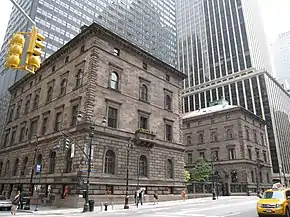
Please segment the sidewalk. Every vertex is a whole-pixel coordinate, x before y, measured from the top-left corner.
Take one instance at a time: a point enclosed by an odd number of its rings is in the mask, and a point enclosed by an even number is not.
[[[159,202],[157,205],[152,202],[143,203],[143,206],[139,205],[139,207],[137,208],[135,204],[129,204],[131,210],[132,209],[139,209],[158,208],[166,207],[181,204],[192,204],[203,203],[208,201],[212,201],[212,197],[203,197],[205,198],[200,198],[188,199],[184,201],[183,200]],[[33,214],[38,215],[49,214],[53,215],[53,214],[57,215],[66,214],[75,214],[82,213],[83,209],[84,208],[66,208],[68,209],[45,206],[39,206],[39,211],[34,211],[35,207],[35,205],[31,206],[31,210],[17,210],[20,212],[24,212]],[[120,210],[124,210],[124,204],[122,204],[114,205],[113,210],[111,203],[108,207],[108,211],[106,212],[114,212]],[[237,199],[245,196],[234,196],[232,197],[219,197],[218,201],[219,200],[230,199]],[[94,208],[94,212],[92,213],[104,212],[104,206],[102,212],[100,206],[95,206]]]

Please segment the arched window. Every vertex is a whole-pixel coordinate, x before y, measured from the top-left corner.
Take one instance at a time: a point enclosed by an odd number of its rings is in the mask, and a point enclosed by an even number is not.
[[[172,100],[170,96],[168,95],[166,95],[165,102],[165,108],[169,110],[173,109],[172,108]]]
[[[173,179],[173,163],[171,159],[168,159],[167,162],[167,178],[172,179]]]
[[[238,182],[237,171],[233,170],[231,173],[231,179],[232,183],[234,183]]]
[[[23,161],[21,173],[21,176],[24,176],[26,173],[26,169],[28,161],[28,157],[25,157]]]
[[[110,174],[115,174],[115,154],[112,150],[108,150],[106,153],[105,158],[105,173]]]
[[[15,161],[14,167],[13,170],[12,176],[16,176],[18,171],[19,164],[19,160],[18,157]]]
[[[52,174],[55,172],[56,158],[56,153],[57,152],[53,151],[50,153],[49,160],[49,173]]]
[[[187,145],[191,145],[191,136],[187,136],[186,141],[187,141]]]
[[[226,134],[226,138],[228,139],[232,139],[233,138],[232,129],[227,129]]]
[[[144,84],[142,84],[141,87],[141,91],[140,95],[142,96],[140,96],[141,100],[148,101],[148,89],[146,85]]]
[[[83,70],[81,69],[79,69],[76,75],[76,87],[78,87],[82,85],[83,75]]]
[[[60,95],[64,95],[66,93],[67,81],[66,79],[63,79],[61,82]]]
[[[111,74],[110,83],[110,87],[113,89],[118,90],[119,88],[119,77],[117,73],[116,72],[112,72]]]
[[[46,101],[48,102],[52,101],[53,93],[53,88],[51,85],[48,89],[47,93],[47,97]]]
[[[40,165],[40,169],[42,170],[42,156],[40,153],[37,158],[37,159],[36,163],[37,161],[36,165],[37,164],[35,168],[35,174],[38,174],[40,172],[38,171],[37,170],[37,165]]]
[[[147,158],[143,155],[142,155],[139,160],[139,176],[147,177],[148,176],[147,165]]]
[[[5,172],[4,171],[4,176],[9,176],[10,174],[10,163],[9,159],[6,163]]]
[[[204,142],[204,137],[202,133],[201,132],[198,136],[198,138],[199,144],[205,143]]]
[[[3,162],[1,160],[0,165],[0,177],[1,177],[3,169]]]

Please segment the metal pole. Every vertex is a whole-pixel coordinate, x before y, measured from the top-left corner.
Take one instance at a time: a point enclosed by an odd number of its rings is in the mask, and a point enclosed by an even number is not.
[[[94,128],[93,125],[90,125],[89,142],[89,147],[88,164],[87,181],[86,186],[85,203],[84,205],[83,212],[88,212],[89,210],[89,189],[90,181],[91,165],[92,148],[92,143],[94,134],[93,132]]]
[[[17,9],[21,11],[24,16],[35,26],[36,26],[35,20],[34,22],[31,17],[30,18],[28,14],[26,14],[26,13],[20,6],[16,1],[12,0],[10,0]]]
[[[212,164],[211,162],[212,170],[212,200],[216,200],[215,186],[214,175],[214,163],[213,162],[214,160],[212,155]]]
[[[42,185],[40,185],[41,181],[42,169],[42,164],[41,162],[40,172],[39,179],[38,188],[39,186],[37,193],[37,199],[35,211],[38,211],[38,204],[39,196],[39,192],[41,188],[40,186]]]
[[[31,138],[36,137],[36,141],[37,143],[35,147],[34,154],[33,163],[31,171],[30,184],[30,189],[31,187],[30,191],[31,197],[33,194],[33,186],[32,182],[33,182],[34,171],[36,163],[36,158],[38,147],[38,137],[35,135]],[[30,138],[29,144],[31,144],[31,140]]]
[[[140,159],[138,155],[137,160],[137,190],[139,190],[140,176],[140,168],[139,165],[140,167],[139,162]]]
[[[258,160],[257,162],[257,196],[259,196],[260,182],[260,164]]]
[[[126,191],[125,202],[124,209],[129,209],[129,204],[128,206],[129,200],[128,189],[129,185],[128,187],[129,183],[128,184],[129,180],[129,157],[130,147],[130,143],[128,143],[127,156],[127,163],[126,178]]]

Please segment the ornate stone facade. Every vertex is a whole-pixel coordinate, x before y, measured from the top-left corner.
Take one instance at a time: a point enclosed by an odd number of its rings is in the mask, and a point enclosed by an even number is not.
[[[242,107],[227,105],[219,105],[184,114],[183,119],[184,144],[186,145],[186,166],[190,171],[199,159],[203,158],[207,160],[211,163],[213,161],[216,178],[220,183],[224,185],[224,194],[237,193],[246,192],[247,188],[250,191],[255,192],[257,188],[266,188],[271,187],[272,179],[271,165],[267,139],[265,131],[265,122],[257,116]]]
[[[93,154],[92,170],[90,182],[90,198],[100,201],[111,199],[116,202],[123,201],[125,192],[127,161],[127,151],[128,143],[134,147],[130,150],[129,165],[129,192],[131,196],[138,187],[144,187],[148,196],[157,191],[161,195],[179,194],[184,185],[184,154],[185,148],[181,141],[180,126],[181,121],[180,94],[181,81],[185,78],[183,74],[114,34],[96,24],[92,24],[44,62],[35,75],[30,74],[26,76],[9,89],[12,95],[9,112],[0,151],[0,186],[1,194],[6,194],[9,198],[17,188],[21,188],[24,192],[29,192],[30,183],[34,184],[34,189],[41,183],[40,195],[42,203],[47,203],[62,206],[78,207],[83,205],[84,199],[79,197],[85,188],[87,169],[87,159],[85,155],[89,137],[89,121],[94,121]],[[36,165],[42,165],[42,171],[41,176],[32,171],[35,158]],[[66,149],[63,133],[70,136],[70,143]],[[77,114],[81,111],[84,115],[82,121],[77,121]],[[139,132],[138,128],[151,130]],[[102,123],[103,118],[107,123]],[[73,149],[71,144],[75,144]]]

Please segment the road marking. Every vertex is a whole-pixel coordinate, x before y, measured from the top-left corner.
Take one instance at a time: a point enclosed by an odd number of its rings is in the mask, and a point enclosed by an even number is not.
[[[222,217],[226,217],[238,215],[243,214],[241,212],[237,212],[235,213],[231,213],[221,216]]]

